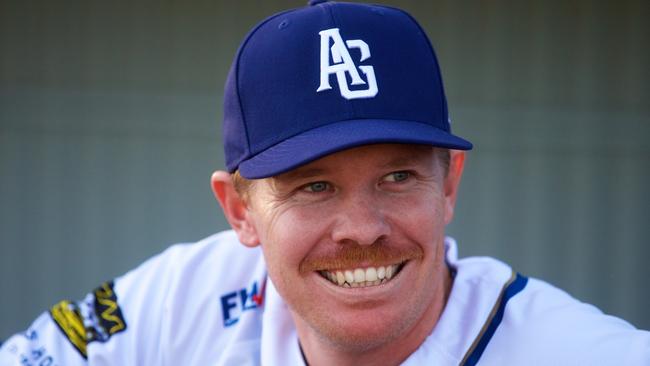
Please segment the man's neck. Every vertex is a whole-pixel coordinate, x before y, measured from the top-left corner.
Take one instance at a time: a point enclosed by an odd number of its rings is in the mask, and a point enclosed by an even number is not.
[[[441,286],[436,286],[435,299],[427,310],[411,329],[405,334],[387,344],[368,349],[362,349],[351,347],[342,347],[319,335],[306,323],[294,315],[294,321],[296,325],[302,353],[306,363],[311,366],[330,365],[397,365],[404,361],[420,347],[433,330],[443,311],[450,293],[453,280],[449,271],[445,269]]]

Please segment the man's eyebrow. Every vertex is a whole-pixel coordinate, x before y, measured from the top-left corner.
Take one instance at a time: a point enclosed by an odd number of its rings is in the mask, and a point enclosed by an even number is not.
[[[381,165],[382,168],[397,168],[416,165],[422,162],[422,158],[418,156],[408,155],[410,156],[402,156],[392,159]]]
[[[299,168],[279,175],[274,178],[279,182],[286,181],[298,179],[304,179],[322,175],[327,171],[326,169],[314,167],[308,168]]]

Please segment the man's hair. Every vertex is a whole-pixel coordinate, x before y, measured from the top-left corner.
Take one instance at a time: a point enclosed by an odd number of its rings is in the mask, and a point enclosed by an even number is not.
[[[239,170],[237,170],[231,174],[231,178],[234,188],[239,195],[244,201],[248,201],[250,191],[252,187],[256,180],[254,179],[248,179],[244,177],[240,174]],[[444,172],[444,176],[446,177],[449,171],[450,161],[450,150],[445,148],[435,148],[434,152]]]
[[[243,177],[237,169],[235,172],[231,174],[231,180],[233,184],[235,190],[238,194],[244,201],[248,202],[249,194],[251,188],[255,180],[248,179]]]

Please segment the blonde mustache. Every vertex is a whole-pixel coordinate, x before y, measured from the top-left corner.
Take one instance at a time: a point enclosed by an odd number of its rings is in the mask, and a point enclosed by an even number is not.
[[[306,258],[301,263],[299,269],[301,273],[306,273],[323,270],[341,270],[354,268],[358,267],[360,263],[365,263],[377,266],[396,264],[404,262],[408,260],[420,259],[425,255],[419,246],[412,246],[408,248],[397,248],[379,243],[368,246],[361,246],[354,244],[338,246],[333,254],[326,256],[321,256],[317,258]]]

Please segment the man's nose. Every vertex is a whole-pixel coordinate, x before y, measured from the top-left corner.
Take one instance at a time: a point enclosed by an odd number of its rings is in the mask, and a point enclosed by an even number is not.
[[[333,240],[338,243],[355,243],[359,245],[371,245],[388,237],[390,233],[390,226],[385,213],[383,209],[373,197],[367,196],[355,196],[343,200],[331,235]]]

